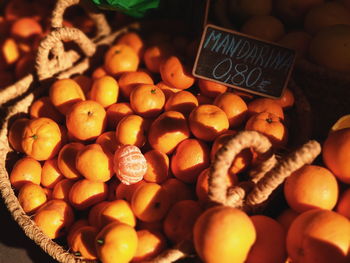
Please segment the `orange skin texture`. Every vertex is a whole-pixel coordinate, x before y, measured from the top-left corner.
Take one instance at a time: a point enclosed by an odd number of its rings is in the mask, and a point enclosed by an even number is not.
[[[201,94],[203,94],[203,95],[211,98],[215,98],[219,95],[227,91],[227,87],[226,86],[219,83],[214,82],[209,80],[202,79],[198,79],[198,86],[200,90]]]
[[[144,118],[138,115],[132,114],[133,115],[128,115],[121,119],[118,124],[116,130],[115,134],[117,143],[121,145],[134,145],[138,147],[142,147],[144,144],[146,140],[146,138],[144,134],[145,132],[145,122]]]
[[[24,129],[22,140],[22,147],[25,153],[30,156],[37,160],[41,161],[49,159],[54,157],[59,151],[62,145],[61,141],[62,137],[60,128],[57,123],[52,120],[48,118],[37,118],[29,121]]]
[[[0,45],[0,68],[4,69],[9,67],[17,62],[20,57],[20,51],[18,46],[16,42],[13,38],[6,38]]]
[[[105,182],[112,178],[114,173],[113,166],[113,154],[104,151],[100,144],[92,144],[86,146],[79,151],[76,158],[76,168],[85,178],[95,182]]]
[[[276,219],[282,226],[285,230],[287,234],[288,231],[290,226],[294,220],[300,213],[297,212],[290,208],[288,208],[284,210]]]
[[[117,44],[124,44],[129,46],[134,49],[135,53],[136,52],[140,59],[143,57],[144,49],[144,43],[142,39],[137,33],[133,32],[128,32],[124,34],[117,40]]]
[[[30,107],[29,112],[31,119],[35,118],[44,117],[49,118],[56,122],[57,123],[64,123],[65,118],[63,114],[60,113],[57,109],[52,103],[49,97],[45,96],[40,98],[33,102],[33,103]]]
[[[71,111],[67,114],[66,119],[66,125],[69,132],[73,137],[79,140],[86,141],[95,139],[104,132],[107,123],[106,112],[104,108],[100,104],[96,102],[91,100],[79,102],[72,106]]]
[[[130,115],[134,113],[130,105],[130,103],[125,102],[121,102],[119,103],[113,104],[107,108],[106,115],[107,113],[107,125],[108,129],[113,130],[115,130],[120,120],[124,117],[128,115]]]
[[[186,139],[179,144],[171,158],[171,169],[175,177],[186,183],[195,183],[199,174],[210,165],[209,150],[206,144],[202,141],[195,139]]]
[[[132,197],[131,203],[131,207],[133,211],[135,216],[139,219],[146,222],[154,222],[163,219],[166,215],[170,207],[170,197],[168,193],[162,186],[155,183],[145,183],[138,188],[134,193]]]
[[[190,88],[194,83],[195,79],[185,66],[182,63],[179,58],[175,56],[171,56],[162,62],[160,66],[160,73],[163,81],[168,84],[175,88],[184,90]]]
[[[104,227],[98,234],[95,241],[95,245],[97,250],[98,257],[102,262],[107,263],[113,263],[117,262],[124,263],[130,262],[136,253],[137,247],[137,243],[138,239],[136,231],[133,227],[119,222],[114,222]]]
[[[42,35],[43,31],[41,25],[36,21],[32,18],[28,18],[24,17],[19,19],[15,22],[14,23],[11,28],[11,35],[18,40],[27,40],[36,36],[38,36]]]
[[[192,132],[196,138],[206,141],[213,141],[218,136],[226,131],[229,127],[229,122],[226,113],[218,107],[214,105],[205,104],[197,107],[192,111],[189,117],[189,125]]]
[[[50,200],[37,211],[34,216],[33,220],[37,225],[49,238],[54,239],[62,236],[66,234],[69,227],[73,224],[74,220],[74,214],[73,210],[69,204],[64,201],[60,200]]]
[[[287,133],[287,129],[277,116],[271,113],[267,112],[261,112],[250,117],[247,122],[245,126],[245,130],[250,130],[257,131],[261,133],[267,137],[275,148],[283,147],[287,142],[288,137]]]
[[[192,93],[184,90],[180,90],[182,91],[173,94],[166,100],[165,107],[164,106],[165,111],[177,111],[182,113],[186,116],[188,116],[192,110],[198,106],[199,105],[198,100]]]
[[[349,151],[350,143],[350,128],[346,128],[337,131],[331,132],[328,136],[323,144],[323,148],[322,153],[323,160],[327,168],[331,170],[334,175],[342,182],[349,184],[350,182],[350,167],[349,163],[350,157]]]
[[[106,108],[113,104],[117,102],[118,97],[119,93],[119,86],[117,82],[113,77],[109,76],[104,76],[100,78],[93,81],[92,87],[90,93],[90,99],[95,101],[102,105],[105,109]]]
[[[40,163],[36,160],[31,157],[27,156],[23,158],[18,160],[15,164],[10,174],[10,181],[12,186],[17,190],[19,190],[25,183],[30,182],[40,185],[42,168]]]
[[[108,203],[109,205],[109,202],[107,201],[102,201],[92,206],[89,211],[88,216],[88,225],[98,228],[101,226],[100,219],[101,219],[100,214],[101,212]]]
[[[209,263],[214,262],[219,258],[221,263],[230,263],[234,262],[241,263],[245,262],[249,252],[256,239],[256,230],[250,218],[245,213],[238,209],[224,206],[215,206],[202,213],[195,223],[193,233],[193,238],[196,252],[202,260]],[[220,246],[216,245],[220,243]]]
[[[153,80],[150,75],[145,72],[142,72],[138,71],[136,72],[128,72],[122,73],[119,79],[118,80],[119,87],[121,92],[124,97],[124,98],[129,99],[131,93],[133,89],[137,86],[141,84],[148,84],[152,85],[154,84]]]
[[[161,81],[155,85],[160,88],[163,92],[165,96],[165,99],[168,100],[168,99],[171,95],[181,91],[181,89],[177,89],[170,86],[165,83],[163,82],[165,81]]]
[[[82,179],[74,183],[70,190],[69,195],[69,200],[71,205],[75,208],[79,210],[84,210],[90,207],[99,202],[104,201],[107,197],[108,192],[108,188],[106,184],[102,182],[93,182],[86,179]]]
[[[338,184],[335,176],[327,169],[323,167],[314,165],[306,165],[301,168],[290,175],[286,180],[284,186],[284,194],[288,204],[294,210],[298,212],[303,212],[315,208],[319,208],[331,210],[335,207],[338,199]]]
[[[177,244],[185,240],[190,240],[193,231],[193,227],[197,219],[201,214],[203,212],[202,209],[197,201],[189,200],[184,200],[178,202],[172,206],[164,220],[163,227],[164,233],[168,239],[170,239],[173,244]]]
[[[91,89],[93,80],[89,77],[85,75],[79,75],[72,78],[74,79],[72,80],[76,81],[83,91],[86,97],[89,93]]]
[[[167,191],[170,198],[171,205],[172,205],[182,200],[192,200],[194,199],[194,195],[192,190],[189,185],[188,185],[176,178],[169,178],[169,179],[165,181],[162,185],[163,188]]]
[[[64,179],[60,181],[54,186],[52,193],[52,198],[55,199],[63,200],[69,203],[69,194],[70,190],[75,183],[75,181],[68,179]]]
[[[114,153],[120,145],[117,141],[114,131],[108,131],[103,133],[96,139],[96,143],[100,145],[105,153],[107,154],[111,154],[113,155]]]
[[[116,200],[108,202],[100,209],[98,216],[97,214],[98,220],[98,227],[101,228],[104,226],[116,221],[122,223],[135,227],[136,223],[136,219],[131,209],[130,205],[127,201],[123,200]]]
[[[40,185],[29,182],[23,185],[20,190],[18,196],[18,200],[24,211],[24,212],[28,214],[32,214],[41,206],[47,201],[47,197],[44,190]]]
[[[165,96],[161,89],[154,85],[144,84],[140,84],[133,89],[130,95],[130,103],[131,107],[135,113],[143,117],[151,118],[158,116],[163,109],[165,102]]]
[[[49,96],[52,103],[63,115],[66,115],[74,104],[80,101],[84,101],[86,99],[83,91],[77,82],[71,79],[61,79],[54,82],[51,86],[49,92]]]
[[[247,112],[248,108],[247,105],[241,97],[230,92],[226,92],[217,96],[214,101],[214,105],[215,105],[222,109],[226,114],[228,118],[229,122],[229,127],[231,128],[240,126],[246,119],[247,117]]]
[[[71,248],[75,255],[80,256],[88,260],[93,260],[97,259],[97,254],[95,244],[95,240],[98,233],[98,229],[92,226],[82,226],[77,229],[71,237],[69,247]]]
[[[78,230],[82,227],[84,226],[88,226],[89,224],[87,220],[85,219],[80,219],[76,221],[69,227],[69,228],[67,236],[67,244],[70,246],[72,238],[72,237],[75,233]]]
[[[138,182],[137,183],[128,185],[120,183],[116,189],[116,198],[118,199],[122,199],[130,203],[131,203],[131,200],[134,193],[140,186],[146,183],[144,180],[142,180]]]
[[[292,107],[294,104],[295,100],[293,92],[288,88],[285,88],[283,92],[281,97],[280,98],[275,100],[275,102],[276,102],[284,109]]]
[[[136,71],[138,67],[139,63],[139,58],[137,54],[134,50],[133,48],[124,44],[118,44],[111,47],[110,48],[105,54],[104,67],[107,72],[113,76],[114,76],[121,73],[129,71]]]
[[[57,162],[58,162],[57,157],[52,159],[46,160],[44,164],[43,164],[41,176],[41,185],[50,189],[52,189],[55,185],[57,183],[64,178],[64,176],[60,170],[59,170]]]
[[[151,260],[152,259],[158,255],[166,248],[167,244],[167,242],[164,236],[164,235],[159,232],[146,230],[147,229],[142,229],[144,230],[139,230],[137,231],[138,243],[136,254],[132,260],[132,262],[143,262],[147,260]]]
[[[248,118],[256,113],[267,112],[275,114],[278,117],[283,120],[284,119],[284,115],[283,110],[279,103],[277,103],[274,99],[266,98],[258,98],[248,103]]]
[[[178,144],[185,139],[189,138],[190,134],[186,119],[182,113],[174,111],[167,111],[158,116],[151,125],[148,135],[148,140],[152,148],[160,151],[166,154],[169,154],[173,152]]]
[[[267,262],[284,263],[287,257],[285,241],[286,237],[286,233],[283,227],[275,220],[269,217],[261,215],[257,215],[253,216],[250,216],[256,230],[256,240],[249,253],[246,262],[249,263]],[[273,250],[270,249],[273,247]]]
[[[8,135],[8,139],[10,144],[15,151],[19,152],[23,152],[22,143],[22,141],[24,129],[29,121],[29,119],[25,118],[19,118],[14,121],[10,127]]]
[[[144,156],[147,162],[147,169],[146,173],[143,178],[147,182],[152,182],[160,184],[169,178],[169,157],[165,154],[157,150],[150,150],[144,154]]]
[[[82,177],[78,170],[76,168],[76,158],[79,151],[84,148],[84,144],[77,142],[72,142],[63,146],[58,155],[58,160],[57,164],[59,169],[66,178],[76,180],[74,179],[78,179]]]
[[[143,59],[147,69],[151,72],[154,73],[159,73],[161,64],[165,59],[171,55],[172,51],[171,47],[166,44],[162,43],[164,44],[157,44],[157,45],[146,48],[144,54]]]
[[[100,78],[107,75],[107,74],[106,70],[102,67],[97,67],[99,68],[96,68],[93,72],[91,76],[93,80],[96,79]]]
[[[350,201],[349,203],[350,197],[350,189],[348,189],[343,192],[342,192],[340,196],[337,204],[336,209],[335,211],[341,214],[349,219],[350,219]]]
[[[347,218],[335,212],[321,209],[312,209],[301,214],[294,220],[288,232],[286,241],[288,254],[292,261],[309,263],[314,262],[322,263],[331,262],[336,262],[343,263],[348,262],[347,256],[350,243],[350,223]]]

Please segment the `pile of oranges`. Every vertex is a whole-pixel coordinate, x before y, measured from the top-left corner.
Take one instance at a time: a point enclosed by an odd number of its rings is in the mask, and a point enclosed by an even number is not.
[[[193,78],[188,64],[193,58],[193,42],[184,37],[164,34],[151,34],[145,38],[134,32],[128,32],[119,37],[104,55],[104,63],[92,69],[91,74],[56,80],[50,87],[48,93],[34,101],[27,117],[16,119],[10,127],[8,137],[11,146],[20,156],[9,172],[10,181],[17,194],[22,207],[47,236],[53,239],[65,238],[68,249],[80,257],[108,262],[143,262],[154,258],[166,249],[184,241],[192,240],[197,254],[205,262],[286,262],[287,258],[295,262],[345,262],[349,261],[350,233],[348,192],[339,197],[338,182],[349,183],[349,172],[339,153],[338,140],[350,140],[349,132],[325,144],[324,159],[329,169],[315,165],[307,165],[290,176],[285,184],[284,194],[290,208],[284,211],[276,218],[260,215],[249,216],[239,209],[213,204],[208,196],[208,179],[209,167],[219,149],[240,130],[255,130],[267,136],[276,151],[286,146],[288,141],[288,112],[294,103],[293,93],[287,88],[280,99],[258,98],[245,93],[229,91],[227,87],[214,82]],[[234,160],[227,174],[228,185],[233,186],[244,180],[246,170],[255,165],[257,157],[253,150],[245,149]],[[338,201],[337,212],[329,211],[335,208]]]

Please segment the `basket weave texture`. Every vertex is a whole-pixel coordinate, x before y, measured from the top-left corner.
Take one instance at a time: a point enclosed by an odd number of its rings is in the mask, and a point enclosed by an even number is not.
[[[7,167],[13,151],[10,146],[7,138],[9,125],[16,117],[28,113],[29,107],[34,100],[43,93],[49,84],[55,79],[66,78],[76,74],[81,74],[89,68],[91,62],[91,58],[99,47],[106,45],[111,45],[118,36],[128,31],[140,29],[140,24],[136,23],[116,31],[112,32],[103,16],[93,11],[91,16],[99,26],[97,36],[92,39],[87,38],[79,29],[62,27],[62,19],[65,8],[81,2],[77,0],[62,0],[58,2],[52,17],[52,32],[43,39],[37,52],[36,65],[37,72],[27,76],[13,85],[0,92],[0,100],[2,119],[2,124],[0,132],[0,189],[1,195],[8,209],[25,234],[37,244],[48,254],[57,261],[66,263],[77,262],[91,262],[76,256],[60,245],[46,236],[23,210],[10,184]],[[297,98],[295,110],[296,118],[299,127],[304,127],[304,133],[300,133],[293,144],[299,146],[281,159],[276,158],[272,150],[269,140],[259,133],[250,131],[240,132],[223,147],[217,154],[211,166],[209,177],[209,195],[212,202],[241,209],[249,213],[255,213],[263,208],[274,190],[283,182],[285,178],[305,164],[313,161],[320,152],[320,145],[315,141],[305,142],[308,136],[308,116],[310,112],[310,108],[299,88],[292,82],[291,87]],[[257,165],[249,172],[250,180],[229,189],[225,183],[224,176],[227,172],[234,158],[244,148],[253,148],[258,155]],[[173,262],[184,257],[191,256],[195,254],[192,242],[186,241],[161,254],[150,262],[157,263]],[[63,42],[72,41],[76,42],[81,49],[82,53],[74,51],[65,51]],[[49,60],[49,54],[53,54],[53,59]]]

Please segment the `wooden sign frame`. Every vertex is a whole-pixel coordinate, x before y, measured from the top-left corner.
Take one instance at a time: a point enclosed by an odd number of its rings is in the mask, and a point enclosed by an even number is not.
[[[264,40],[232,30],[214,25],[210,24],[206,24],[204,28],[192,72],[192,74],[196,77],[212,81],[239,90],[258,95],[271,98],[279,98],[282,94],[287,85],[291,75],[295,61],[295,51],[275,43]],[[281,86],[271,86],[270,90],[266,90],[264,85],[269,85],[266,83],[272,83],[272,79],[266,80],[261,81],[258,87],[252,88],[248,88],[233,84],[234,83],[228,83],[228,79],[232,78],[230,77],[223,81],[214,77],[210,78],[210,77],[203,74],[198,74],[197,72],[199,60],[200,60],[203,48],[203,44],[205,40],[209,28],[231,34],[235,36],[239,36],[246,39],[251,40],[255,43],[260,43],[263,45],[276,47],[289,53],[291,57],[289,57],[290,62],[287,66],[286,74],[283,75],[283,80]],[[261,68],[259,72],[260,76],[264,76]],[[232,65],[233,61],[226,60]],[[228,55],[226,59],[231,59]],[[273,77],[273,73],[269,75]],[[281,76],[276,74],[279,78]],[[225,57],[222,54],[221,57]],[[244,65],[243,63],[238,65]],[[268,71],[272,73],[272,70]]]

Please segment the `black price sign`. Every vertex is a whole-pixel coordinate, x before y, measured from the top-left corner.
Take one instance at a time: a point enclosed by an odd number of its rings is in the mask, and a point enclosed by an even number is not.
[[[212,25],[207,25],[204,30],[194,66],[193,71],[193,75],[197,77],[213,81],[241,90],[255,94],[273,98],[279,98],[288,82],[295,59],[295,51],[278,45],[274,43],[263,41],[241,33]]]

